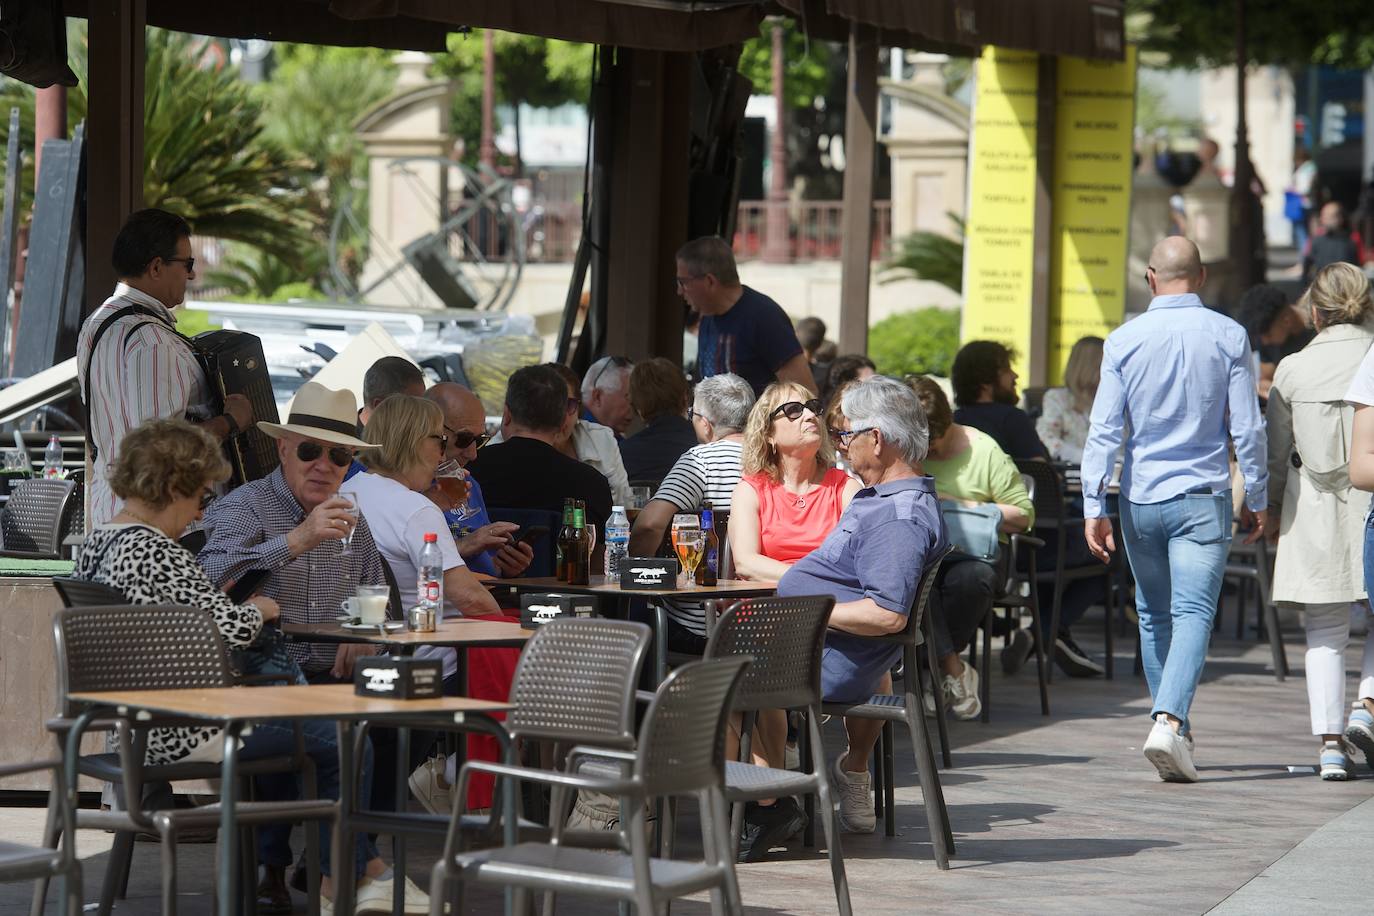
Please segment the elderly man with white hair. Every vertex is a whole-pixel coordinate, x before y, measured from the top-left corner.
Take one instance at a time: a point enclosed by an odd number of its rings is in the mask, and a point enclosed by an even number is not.
[[[617,438],[623,437],[635,417],[635,412],[629,401],[629,376],[634,367],[632,361],[622,356],[606,356],[597,360],[590,365],[581,382],[580,390],[584,408],[582,419],[598,423],[613,430]]]
[[[836,599],[822,660],[822,691],[826,701],[847,702],[864,700],[875,693],[891,693],[890,669],[900,655],[900,646],[865,638],[896,633],[904,629],[924,572],[948,545],[933,479],[919,469],[928,447],[928,425],[917,395],[904,385],[886,377],[873,377],[851,387],[841,399],[846,428],[838,435],[851,469],[864,483],[825,542],[794,565],[777,583],[779,596],[830,594]],[[841,827],[850,832],[872,833],[876,821],[870,784],[869,761],[883,724],[877,721],[845,719],[848,749],[835,763],[832,774],[839,794]]]

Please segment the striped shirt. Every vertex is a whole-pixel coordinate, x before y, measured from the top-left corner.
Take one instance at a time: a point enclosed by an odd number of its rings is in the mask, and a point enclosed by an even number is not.
[[[734,489],[741,477],[742,443],[736,439],[722,439],[692,447],[680,457],[652,497],[671,503],[680,512],[696,512],[707,500],[715,507],[728,510]],[[706,633],[703,605],[699,602],[665,600],[664,604],[669,617],[689,631],[704,638]]]
[[[91,528],[106,523],[119,512],[123,502],[110,491],[107,480],[123,436],[149,419],[160,418],[209,419],[209,390],[201,367],[188,346],[176,333],[174,316],[159,300],[120,282],[111,297],[82,324],[77,345],[78,371],[83,399],[90,407],[91,436],[98,451],[92,474],[87,521]],[[117,320],[102,334],[96,354],[91,354],[91,341],[99,327],[110,314],[129,305],[140,305],[157,314],[157,320],[136,312]],[[92,392],[85,391],[86,369],[89,363]]]
[[[205,515],[207,542],[197,558],[211,581],[221,588],[253,569],[271,572],[260,592],[279,604],[283,624],[331,623],[342,613],[340,604],[362,584],[385,584],[381,558],[365,519],[359,518],[352,540],[352,558],[341,555],[341,541],[326,541],[298,557],[292,557],[285,536],[305,520],[307,514],[291,492],[280,467],[264,478],[246,483],[211,504]],[[330,644],[290,642],[287,649],[308,676],[330,670],[333,666],[337,648]]]

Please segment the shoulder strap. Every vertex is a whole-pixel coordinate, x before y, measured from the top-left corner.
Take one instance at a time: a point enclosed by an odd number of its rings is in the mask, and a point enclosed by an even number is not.
[[[140,528],[147,530],[146,526],[138,525],[127,527],[111,536],[106,542],[97,555],[91,568],[93,572],[99,569],[107,552],[127,535]]]
[[[113,323],[132,314],[147,316],[151,321],[141,322],[129,330],[121,343],[121,351],[126,348],[130,334],[147,324],[156,322],[174,333],[190,346],[191,342],[172,327],[168,327],[163,317],[148,307],[135,303],[117,309],[102,321],[92,336],[88,358],[83,378],[82,401],[84,414],[86,443],[94,462],[98,454],[98,450],[93,438],[90,406],[91,390],[90,377],[98,343]]]

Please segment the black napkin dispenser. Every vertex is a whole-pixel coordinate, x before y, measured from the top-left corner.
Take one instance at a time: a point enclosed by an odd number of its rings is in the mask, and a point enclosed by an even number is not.
[[[675,588],[679,569],[679,565],[676,559],[628,557],[621,560],[621,588],[625,590],[658,590]]]
[[[360,658],[355,662],[354,671],[355,695],[393,699],[421,699],[436,698],[442,696],[443,678],[442,660],[409,657],[378,656]]]
[[[594,596],[556,593],[527,593],[521,596],[521,625],[526,629],[534,629],[553,620],[574,617],[590,617],[596,614],[598,604]]]

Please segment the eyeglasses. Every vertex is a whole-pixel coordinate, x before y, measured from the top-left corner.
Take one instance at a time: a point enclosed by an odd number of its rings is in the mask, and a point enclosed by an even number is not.
[[[632,366],[632,362],[627,358],[622,356],[612,356],[605,359],[601,367],[592,381],[590,388],[595,391],[602,377],[609,369],[616,368],[614,369],[626,368]]]
[[[326,451],[325,447],[316,442],[304,441],[297,444],[296,455],[299,460],[309,463],[318,460]],[[329,461],[337,467],[346,468],[353,462],[354,450],[343,446],[334,446],[327,449]]]
[[[165,258],[162,260],[166,263],[170,263],[179,262],[184,264],[187,273],[193,273],[196,257],[191,257],[181,258],[177,257]]]
[[[696,418],[700,418],[709,423],[710,422],[703,413],[695,411],[694,407],[690,407],[688,410],[687,417],[690,421]]]
[[[797,421],[806,410],[810,410],[812,414],[818,417],[822,415],[824,405],[819,399],[813,398],[804,402],[798,401],[787,402],[774,409],[769,415],[770,423],[781,414],[791,421]]]
[[[1148,266],[1144,276],[1147,287],[1149,286],[1150,280],[1150,274],[1157,272],[1153,266]]]
[[[445,425],[444,429],[448,432],[450,440],[458,450],[474,447],[479,449],[490,441],[491,436],[484,433],[476,434],[465,431],[457,431]]]
[[[436,440],[439,444],[441,452],[446,450],[449,439],[448,435],[436,434],[430,434],[425,438]]]
[[[831,429],[830,434],[838,443],[843,448],[848,448],[854,436],[864,433],[875,431],[877,427],[869,427],[855,430],[845,430]]]
[[[694,276],[680,277],[682,276],[675,277],[676,287],[680,289],[697,279],[700,279],[702,275],[692,275]]]

